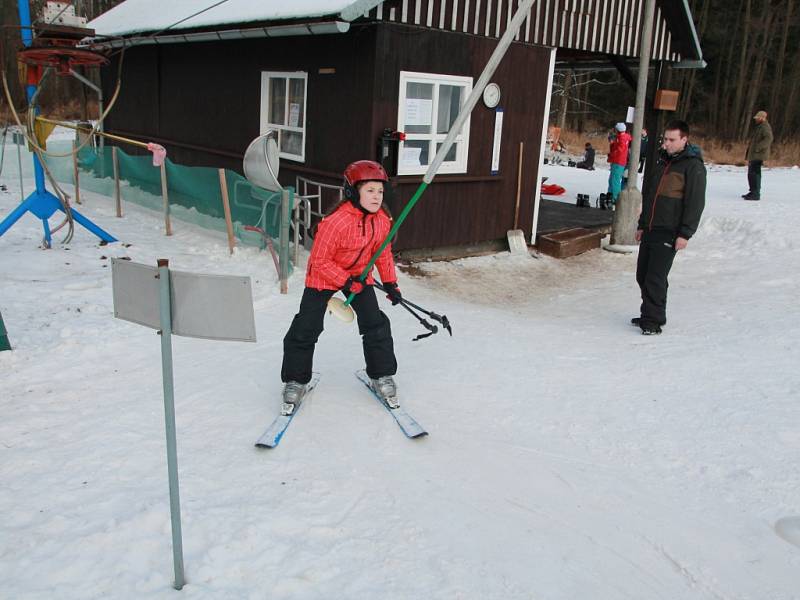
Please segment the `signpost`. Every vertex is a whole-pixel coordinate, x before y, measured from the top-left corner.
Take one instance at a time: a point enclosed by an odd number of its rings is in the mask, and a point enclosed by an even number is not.
[[[177,458],[171,334],[217,340],[256,341],[250,277],[194,274],[168,270],[168,259],[159,259],[156,267],[119,259],[112,259],[112,282],[115,317],[156,329],[161,336],[162,367],[172,539],[173,558],[175,578],[174,587],[180,591],[185,583],[183,559]]]

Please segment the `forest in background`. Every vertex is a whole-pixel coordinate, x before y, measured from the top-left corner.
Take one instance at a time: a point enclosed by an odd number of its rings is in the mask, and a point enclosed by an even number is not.
[[[704,58],[708,65],[703,69],[660,69],[655,64],[650,73],[651,82],[658,80],[660,88],[680,91],[679,107],[674,116],[688,120],[694,130],[704,137],[733,145],[748,138],[753,116],[757,110],[767,110],[777,143],[800,148],[800,61],[789,58],[800,56],[800,9],[798,0],[689,0]],[[634,92],[615,70],[575,71],[559,69],[555,76],[551,106],[551,122],[580,133],[606,129],[624,116],[628,106],[634,104]],[[85,87],[73,78],[53,77],[40,96],[40,103],[52,113],[67,118],[84,118],[96,116],[96,105]],[[15,106],[24,106],[22,89],[17,80],[17,68],[14,52],[20,46],[16,0],[2,0],[2,22],[13,27],[3,27],[4,53],[2,58]],[[76,11],[91,20],[123,0],[74,0]],[[39,14],[46,0],[31,0],[31,15]],[[4,96],[0,102],[0,119],[10,120]],[[96,73],[85,73],[97,82]]]
[[[674,116],[686,120],[703,136],[731,142],[747,140],[756,110],[767,110],[777,143],[800,141],[800,61],[790,59],[800,55],[800,11],[797,0],[689,0],[706,65],[705,69],[665,69],[651,68],[650,82],[658,80],[660,88],[680,91],[679,107]],[[550,119],[578,132],[600,126],[605,128],[624,117],[627,106],[634,104],[635,93],[615,70],[587,72],[560,70],[555,76]]]

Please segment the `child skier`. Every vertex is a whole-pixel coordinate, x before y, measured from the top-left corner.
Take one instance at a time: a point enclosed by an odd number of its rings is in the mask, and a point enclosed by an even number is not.
[[[283,392],[284,411],[290,413],[302,399],[312,375],[313,354],[317,340],[323,329],[323,321],[328,301],[340,289],[348,298],[352,292],[356,294],[351,304],[356,313],[359,331],[362,336],[366,370],[377,393],[391,404],[396,404],[396,387],[393,377],[397,368],[389,319],[378,307],[372,271],[362,283],[360,276],[391,230],[391,219],[383,204],[384,187],[388,182],[388,176],[380,164],[366,159],[349,164],[344,172],[344,198],[319,224],[308,264],[304,290],[299,309],[284,339],[284,350],[281,377],[285,384]],[[399,288],[390,243],[375,262],[388,298],[396,305],[402,298]]]

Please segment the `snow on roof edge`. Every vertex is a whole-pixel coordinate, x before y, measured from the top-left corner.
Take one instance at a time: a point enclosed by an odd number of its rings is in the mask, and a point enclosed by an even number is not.
[[[255,3],[250,0],[225,0],[211,4],[211,0],[206,0],[208,7],[197,9],[197,0],[172,0],[165,6],[163,0],[127,0],[89,22],[88,26],[94,29],[97,36],[121,36],[140,33],[206,27],[228,26],[234,24],[334,16],[346,21],[353,21],[380,4],[384,0],[294,0],[290,3],[281,3],[274,0],[265,0]]]

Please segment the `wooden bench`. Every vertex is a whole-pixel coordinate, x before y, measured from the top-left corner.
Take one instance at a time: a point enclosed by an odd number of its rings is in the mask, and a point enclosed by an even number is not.
[[[602,233],[584,228],[573,228],[565,230],[537,235],[536,249],[540,252],[556,258],[565,258],[577,255],[601,246]]]

